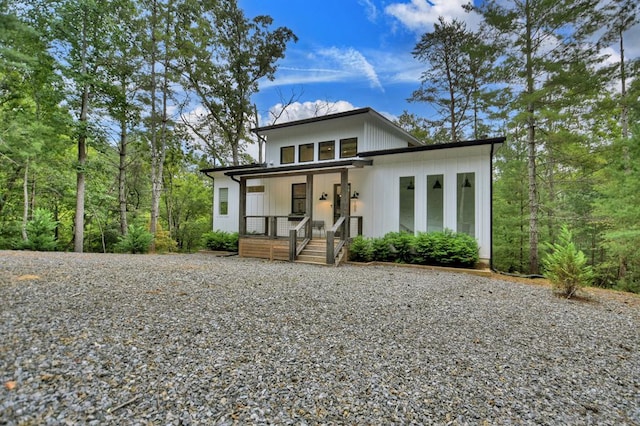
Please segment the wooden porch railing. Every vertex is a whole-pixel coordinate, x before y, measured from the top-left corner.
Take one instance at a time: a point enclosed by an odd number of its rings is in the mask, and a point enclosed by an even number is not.
[[[305,216],[299,224],[294,228],[289,231],[289,260],[293,262],[307,244],[309,242],[312,230],[311,229],[311,222],[309,216]],[[298,243],[298,236],[299,232],[304,229],[303,238],[299,245]]]

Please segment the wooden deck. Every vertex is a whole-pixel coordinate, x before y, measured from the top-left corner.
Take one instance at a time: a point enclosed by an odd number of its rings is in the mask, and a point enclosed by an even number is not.
[[[288,239],[273,239],[263,238],[241,237],[239,240],[239,257],[245,257],[260,258],[272,260],[278,260],[289,261],[289,243]]]

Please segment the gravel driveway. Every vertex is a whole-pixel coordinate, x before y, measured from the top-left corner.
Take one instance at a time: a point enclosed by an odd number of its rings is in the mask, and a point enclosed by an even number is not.
[[[204,255],[113,255],[0,251],[0,424],[446,424],[640,424],[640,306],[600,296],[592,301],[569,301],[553,296],[548,288],[460,274],[381,266],[342,266],[337,268]]]

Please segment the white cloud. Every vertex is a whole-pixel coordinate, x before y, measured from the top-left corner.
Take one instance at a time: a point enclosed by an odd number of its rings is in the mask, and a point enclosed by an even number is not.
[[[372,22],[376,22],[378,14],[378,10],[371,0],[358,0],[358,3],[365,8],[365,12],[368,20]]]
[[[347,101],[340,101],[332,102],[324,100],[314,100],[316,101],[299,102],[295,102],[287,106],[283,112],[284,105],[281,103],[274,105],[269,109],[269,116],[261,119],[261,125],[267,125],[274,124],[273,119],[278,116],[276,123],[279,124],[285,122],[300,120],[315,117],[356,109],[354,105]]]
[[[476,29],[479,23],[479,17],[474,13],[468,13],[461,7],[470,2],[467,0],[412,0],[408,3],[404,2],[400,3],[392,3],[385,8],[385,13],[394,17],[398,20],[411,31],[421,33],[432,30],[434,23],[438,21],[438,17],[443,16],[449,20],[456,18],[467,23],[471,29]]]
[[[377,74],[374,68],[362,53],[352,48],[342,49],[335,47],[331,47],[331,48],[319,50],[318,54],[327,58],[331,61],[338,64],[342,70],[349,74],[352,77],[358,77],[364,75],[369,82],[371,87],[383,90]]]

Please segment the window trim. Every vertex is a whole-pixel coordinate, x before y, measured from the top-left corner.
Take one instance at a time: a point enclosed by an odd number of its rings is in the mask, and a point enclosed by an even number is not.
[[[289,146],[285,146],[280,148],[280,164],[291,164],[295,163],[295,145],[291,145]],[[292,150],[292,160],[288,162],[284,162],[284,152],[287,148]]]
[[[306,183],[291,183],[291,215],[306,215],[306,205],[307,187]],[[301,212],[294,212],[294,206],[295,200],[304,200],[303,207]],[[296,197],[296,192],[295,187],[300,186],[304,188],[304,197]]]
[[[318,157],[319,161],[334,160],[336,155],[335,150],[335,144],[336,146],[335,140],[329,140],[327,141],[323,141],[318,143],[319,148],[318,153]],[[329,150],[332,156],[325,158],[322,157],[322,147],[328,145],[331,144],[331,149]]]
[[[313,162],[315,159],[315,148],[314,143],[305,143],[307,144],[302,144],[298,145],[298,162],[300,163]],[[311,159],[309,160],[303,160],[302,157],[302,148],[304,147],[306,148],[311,147]]]
[[[346,138],[340,139],[340,158],[352,158],[357,156],[358,144],[358,138],[356,137],[349,137],[351,138]],[[343,144],[345,144],[349,142],[355,142],[355,150],[353,155],[343,155],[344,147],[343,149]]]
[[[229,214],[229,188],[227,187],[222,187],[218,188],[218,214],[221,216],[228,216]],[[224,208],[225,206],[225,211],[223,214],[223,203],[225,203]],[[223,197],[222,193],[224,189],[225,197]],[[223,198],[227,198],[225,199],[223,201]]]

